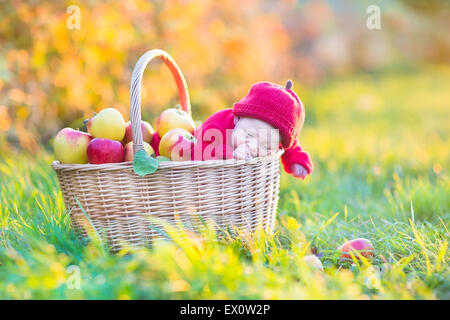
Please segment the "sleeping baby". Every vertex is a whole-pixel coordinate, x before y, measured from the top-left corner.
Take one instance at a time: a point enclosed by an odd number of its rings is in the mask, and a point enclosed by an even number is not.
[[[304,179],[313,169],[311,160],[307,152],[302,151],[297,137],[301,130],[304,120],[304,110],[303,105],[298,97],[292,89],[292,82],[288,81],[285,87],[267,82],[260,82],[253,85],[246,97],[234,104],[232,108],[219,111],[210,116],[204,123],[195,130],[194,135],[197,141],[192,159],[198,160],[235,158],[240,159],[248,159],[256,157],[269,155],[283,148],[284,152],[281,158],[285,171],[294,176]]]

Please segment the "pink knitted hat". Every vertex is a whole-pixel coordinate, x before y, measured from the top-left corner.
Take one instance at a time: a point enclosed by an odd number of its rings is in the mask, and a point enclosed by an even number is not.
[[[304,119],[304,108],[302,103],[294,91],[291,90],[293,81],[289,80],[285,87],[268,82],[260,82],[253,84],[247,96],[233,105],[233,113],[237,116],[251,117],[259,119],[272,125],[279,130],[282,140],[283,148],[290,148],[296,139],[303,125]]]

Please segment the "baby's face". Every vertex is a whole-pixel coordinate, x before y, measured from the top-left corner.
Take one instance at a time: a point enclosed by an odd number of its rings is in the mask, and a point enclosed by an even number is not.
[[[279,130],[275,129],[272,125],[258,119],[245,117],[236,118],[236,123],[232,133],[232,146],[234,150],[234,156],[238,159],[248,159],[261,156],[267,156],[279,150],[280,138]]]

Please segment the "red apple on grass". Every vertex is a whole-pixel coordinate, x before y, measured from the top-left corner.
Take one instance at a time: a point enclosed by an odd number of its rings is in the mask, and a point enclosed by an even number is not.
[[[134,157],[133,144],[133,142],[128,142],[130,143],[127,143],[124,149],[124,162],[133,161]],[[144,142],[143,145],[144,149],[149,155],[153,155],[155,152],[154,150],[148,143]]]
[[[181,108],[178,104],[176,108],[170,108],[162,112],[157,121],[156,126],[156,130],[161,139],[166,133],[175,128],[181,128],[187,130],[191,134],[193,134],[195,127],[195,125],[190,115],[183,110]]]
[[[124,153],[124,149],[121,142],[113,140],[100,138],[94,138],[89,144],[87,148],[87,154],[88,160],[90,164],[94,164],[115,163],[123,161]]]
[[[141,127],[143,139],[143,141],[149,144],[151,144],[154,132],[153,128],[149,123],[145,121],[141,121]],[[125,135],[123,141],[122,141],[124,145],[126,145],[133,140],[132,135],[132,128],[131,123],[129,120],[126,124],[126,128]]]
[[[370,259],[374,257],[374,250],[373,246],[369,240],[362,238],[358,238],[353,240],[348,241],[341,245],[338,250],[342,251],[341,256],[342,259],[347,259],[352,260],[351,251],[355,257],[359,260],[358,253],[366,259]]]
[[[180,128],[175,128],[167,132],[161,139],[159,146],[159,154],[172,160],[177,161],[182,161],[191,160],[191,153],[194,147],[195,139],[193,135],[184,129]]]
[[[102,110],[97,114],[88,120],[87,125],[87,129],[90,134],[95,138],[100,138],[121,141],[123,140],[125,133],[125,127],[126,127],[124,119],[121,113],[117,110],[113,108],[107,108]]]
[[[77,130],[70,128],[65,128],[60,130],[56,136],[53,144],[55,156],[57,160],[64,164],[86,164],[88,160],[86,152],[87,152],[87,148],[92,138],[90,134]]]

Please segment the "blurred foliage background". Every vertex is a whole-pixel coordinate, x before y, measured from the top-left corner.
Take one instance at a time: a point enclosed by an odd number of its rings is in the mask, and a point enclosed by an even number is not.
[[[42,144],[46,145],[59,129],[65,126],[81,127],[83,120],[106,106],[116,106],[128,119],[129,97],[129,84],[133,67],[140,55],[151,48],[160,48],[169,52],[181,67],[188,82],[193,106],[194,119],[201,120],[220,108],[228,107],[245,95],[253,82],[264,80],[283,83],[288,79],[294,79],[295,89],[304,100],[311,122],[317,114],[309,98],[314,89],[325,84],[330,79],[361,72],[370,73],[385,68],[407,69],[426,64],[444,66],[450,63],[449,2],[444,0],[422,1],[407,0],[397,1],[375,1],[381,7],[381,30],[369,30],[366,26],[366,9],[373,1],[342,0],[282,1],[255,0],[191,1],[187,0],[151,1],[138,0],[128,1],[61,1],[8,0],[0,2],[0,145],[2,152],[13,148],[34,151]],[[160,111],[176,103],[176,88],[167,69],[153,62],[144,77],[143,107],[144,118],[153,123]],[[72,4],[79,5],[81,16],[80,29],[71,30],[66,26],[70,14],[66,10]],[[332,110],[333,100],[326,102]]]
[[[135,298],[292,299],[450,299],[450,261],[448,254],[450,211],[449,155],[450,67],[450,1],[446,0],[352,0],[269,1],[261,0],[81,1],[0,0],[0,299],[70,298],[123,299]],[[203,120],[214,111],[227,107],[244,96],[253,82],[265,80],[282,84],[291,79],[306,108],[306,122],[300,137],[303,147],[311,154],[315,168],[313,174],[302,182],[282,172],[275,236],[250,241],[240,238],[220,245],[217,241],[164,243],[154,249],[110,256],[96,240],[80,241],[71,226],[54,171],[49,165],[54,157],[51,151],[51,139],[63,126],[82,127],[82,121],[104,107],[115,106],[129,119],[129,83],[134,65],[143,52],[158,47],[169,52],[183,70],[189,86],[194,120]],[[143,119],[154,124],[160,111],[177,103],[176,87],[167,68],[154,61],[146,70],[143,88]],[[375,247],[376,257],[372,266],[340,266],[338,249],[344,241],[359,237],[370,239]],[[302,259],[309,245],[320,253],[325,272],[319,275],[308,269]],[[82,281],[81,290],[72,290],[66,286],[68,265],[80,266]],[[368,6],[377,4],[381,11],[381,30],[369,30],[366,25]],[[81,13],[80,29],[71,30],[67,26],[69,5],[78,5]]]

